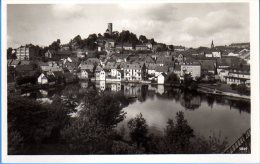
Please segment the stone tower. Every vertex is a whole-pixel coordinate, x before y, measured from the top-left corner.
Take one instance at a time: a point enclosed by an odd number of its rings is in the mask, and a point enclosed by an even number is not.
[[[108,23],[108,29],[107,30],[110,35],[112,35],[113,30],[113,26],[112,23]]]

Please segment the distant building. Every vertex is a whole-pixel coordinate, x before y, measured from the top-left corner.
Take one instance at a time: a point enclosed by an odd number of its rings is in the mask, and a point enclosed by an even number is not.
[[[123,45],[123,49],[126,50],[133,50],[133,45],[130,43],[124,43]]]
[[[48,58],[53,58],[56,53],[54,50],[47,50],[49,51],[45,52],[45,57]]]
[[[245,48],[250,49],[250,43],[249,42],[247,43],[233,43],[229,45],[229,47],[238,48]]]
[[[34,56],[36,56],[36,52],[35,48],[34,48],[31,46],[20,46],[20,47],[16,49],[16,52],[17,60],[29,60]]]
[[[113,26],[112,23],[108,23],[108,27],[106,32],[110,35],[112,35],[113,30]]]
[[[215,48],[214,47],[214,44],[212,39],[211,45],[211,49]]]
[[[185,47],[183,46],[174,46],[174,51],[185,51]]]
[[[148,48],[148,49],[152,50],[153,48],[153,47],[152,43],[149,42],[145,44]]]
[[[105,45],[105,49],[107,50],[111,48],[114,48],[115,46],[115,41],[112,39],[107,39]]]
[[[136,48],[134,49],[141,51],[148,50],[148,47],[146,45],[140,44],[141,45],[136,45]]]
[[[227,84],[238,84],[236,85],[243,84],[247,84],[245,85],[250,86],[250,66],[242,66],[244,67],[234,68],[229,68],[228,70],[228,74],[224,77]]]

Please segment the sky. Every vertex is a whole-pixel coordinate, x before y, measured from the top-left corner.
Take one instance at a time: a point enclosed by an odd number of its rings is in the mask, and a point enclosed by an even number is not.
[[[78,34],[83,38],[87,38],[89,34],[98,33],[103,34],[107,28],[107,23],[113,23],[113,31],[129,30],[137,35],[144,35],[148,38],[154,38],[156,42],[161,42],[166,44],[181,45],[188,47],[210,46],[213,39],[215,45],[228,45],[235,42],[249,42],[249,4],[245,3],[114,3],[104,4],[7,4],[7,46],[16,48],[22,45],[31,43],[35,45],[44,46],[48,46],[55,40],[60,39],[62,44],[66,44]]]

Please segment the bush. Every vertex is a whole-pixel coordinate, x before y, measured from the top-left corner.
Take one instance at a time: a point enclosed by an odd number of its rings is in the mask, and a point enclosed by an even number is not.
[[[236,90],[237,84],[233,84],[235,83],[231,84],[230,86],[232,90]]]
[[[247,88],[245,84],[241,84],[236,87],[238,93],[240,94],[249,95],[250,93],[249,89]]]

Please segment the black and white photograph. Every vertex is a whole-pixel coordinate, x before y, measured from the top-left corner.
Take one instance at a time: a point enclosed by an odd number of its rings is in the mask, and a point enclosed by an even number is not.
[[[111,156],[126,155],[196,155],[251,155],[260,150],[251,147],[259,145],[259,132],[252,127],[259,124],[259,108],[258,104],[259,92],[259,67],[258,34],[255,42],[252,37],[252,7],[251,1],[217,2],[163,2],[151,3],[147,1],[128,3],[121,1],[110,3],[101,2],[71,3],[30,3],[18,3],[10,1],[5,6],[6,18],[1,21],[6,23],[6,37],[1,38],[5,43],[2,49],[2,77],[3,84],[2,89],[6,94],[2,107],[5,129],[2,135],[6,140],[5,144],[6,156],[13,157],[50,155],[50,157],[61,155],[65,158],[71,155],[89,156],[94,155],[107,155]],[[254,133],[257,137],[251,139]]]

